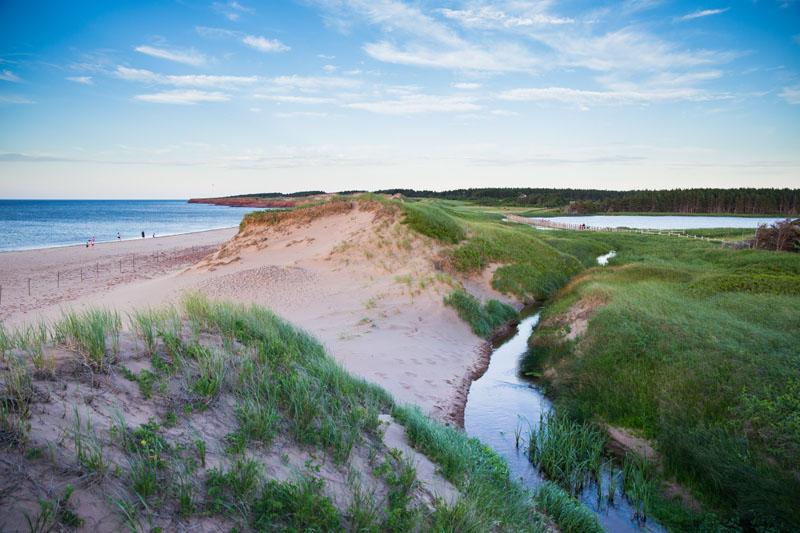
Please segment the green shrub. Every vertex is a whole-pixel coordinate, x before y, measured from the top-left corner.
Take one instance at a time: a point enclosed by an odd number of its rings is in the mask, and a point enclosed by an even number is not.
[[[264,485],[259,496],[254,502],[252,508],[252,525],[256,531],[282,531],[333,532],[342,530],[342,523],[340,515],[329,499],[323,494],[324,482],[318,478],[306,474],[295,482],[270,480]]]
[[[514,308],[496,300],[490,300],[482,306],[479,300],[462,289],[458,289],[445,297],[444,303],[454,308],[457,312],[460,318],[469,324],[473,332],[480,337],[487,338],[501,326],[516,318],[518,314]]]

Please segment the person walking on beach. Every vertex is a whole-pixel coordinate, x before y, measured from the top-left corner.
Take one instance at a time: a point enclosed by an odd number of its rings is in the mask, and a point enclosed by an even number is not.
[[[141,237],[144,238],[145,238],[145,233],[143,230],[141,233]]]
[[[117,235],[117,239],[120,240],[121,238],[120,232],[118,232]]]

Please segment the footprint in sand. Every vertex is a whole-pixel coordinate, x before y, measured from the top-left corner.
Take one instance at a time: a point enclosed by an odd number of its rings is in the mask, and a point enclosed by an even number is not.
[[[404,389],[409,390],[411,389],[411,385],[407,384],[409,383],[401,382],[400,384]]]
[[[417,374],[413,372],[409,371],[405,371],[404,374],[410,377],[417,377]]]

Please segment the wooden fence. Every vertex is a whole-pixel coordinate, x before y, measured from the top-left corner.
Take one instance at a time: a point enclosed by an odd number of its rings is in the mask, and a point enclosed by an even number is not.
[[[54,296],[58,293],[68,292],[86,284],[95,283],[114,284],[132,277],[151,275],[173,267],[195,261],[213,251],[216,246],[193,246],[182,249],[149,253],[128,254],[101,261],[88,262],[82,266],[60,269],[44,274],[18,275],[13,278],[3,278],[0,272],[0,306],[7,304],[14,300],[19,301],[35,296]]]

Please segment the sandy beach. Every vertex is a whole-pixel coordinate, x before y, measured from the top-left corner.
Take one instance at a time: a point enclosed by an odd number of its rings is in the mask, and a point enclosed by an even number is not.
[[[237,228],[226,228],[179,235],[101,243],[89,248],[83,245],[46,248],[33,250],[0,252],[0,319],[8,325],[35,319],[39,312],[55,306],[63,305],[89,295],[101,295],[116,287],[166,275],[187,267],[217,248],[236,233]]]
[[[433,268],[438,247],[433,241],[412,232],[396,219],[382,218],[372,212],[355,209],[290,227],[260,228],[236,236],[236,229],[219,230],[169,237],[103,244],[90,248],[70,247],[0,254],[3,289],[0,317],[8,327],[43,320],[55,320],[66,308],[107,307],[123,313],[132,309],[175,302],[188,291],[198,291],[212,297],[262,305],[316,336],[347,369],[388,389],[398,400],[419,405],[427,413],[459,424],[471,377],[485,364],[485,344],[442,300],[456,282]],[[467,281],[471,291],[498,298],[488,285],[489,276]],[[27,277],[33,278],[31,296],[27,295]],[[62,272],[60,286],[56,287],[58,272]]]

